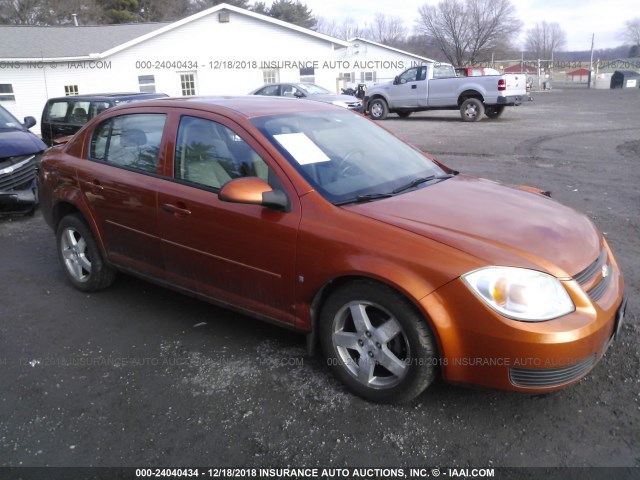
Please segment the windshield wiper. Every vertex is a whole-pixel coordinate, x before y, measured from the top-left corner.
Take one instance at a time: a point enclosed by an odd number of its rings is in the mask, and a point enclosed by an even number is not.
[[[403,186],[399,187],[392,191],[392,194],[397,194],[416,187],[421,184],[433,180],[442,180],[450,178],[454,176],[453,174],[445,174],[441,175],[432,175],[425,177],[420,177],[416,178],[407,184]]]
[[[362,203],[375,200],[386,198],[393,196],[393,193],[372,193],[370,194],[359,195],[353,198],[338,202],[334,203],[334,205],[339,206],[354,203]]]

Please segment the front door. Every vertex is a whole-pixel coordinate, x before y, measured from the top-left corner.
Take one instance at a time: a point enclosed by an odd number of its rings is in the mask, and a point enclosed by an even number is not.
[[[294,320],[294,304],[296,240],[300,214],[294,190],[262,147],[240,127],[225,118],[203,113],[207,118],[192,116],[186,111],[177,121],[173,157],[173,182],[169,182],[158,195],[159,224],[167,278],[170,282],[228,305],[258,313],[264,317],[291,325]],[[292,206],[290,211],[284,212],[253,205],[227,203],[220,200],[217,194],[224,183],[241,176],[259,176],[272,185],[287,192]]]

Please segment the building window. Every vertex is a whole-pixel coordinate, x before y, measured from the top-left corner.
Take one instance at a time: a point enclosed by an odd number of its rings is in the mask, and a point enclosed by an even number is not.
[[[77,85],[66,85],[64,88],[65,92],[65,96],[74,96],[79,94],[79,90]]]
[[[143,93],[156,93],[155,80],[154,75],[142,75],[138,77],[139,87],[139,91]]]
[[[263,80],[264,84],[270,84],[277,83],[278,81],[278,70],[276,69],[266,69],[268,70],[263,70]]]
[[[195,73],[180,73],[181,90],[182,96],[192,96],[196,95],[196,88]]]
[[[342,77],[345,82],[349,83],[354,81],[354,79],[352,75],[352,73],[346,72],[348,73],[343,73],[339,75]]]
[[[361,72],[361,82],[375,82],[376,80],[376,72]]]
[[[5,101],[15,101],[15,97],[12,84],[0,84],[0,102]]]
[[[300,81],[303,82],[307,82],[311,83],[315,82],[315,71],[313,67],[309,68],[301,68],[300,71]]]

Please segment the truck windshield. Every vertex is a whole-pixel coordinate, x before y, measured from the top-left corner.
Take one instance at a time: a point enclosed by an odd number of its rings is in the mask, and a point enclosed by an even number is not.
[[[409,190],[405,187],[418,179],[445,177],[449,172],[422,153],[372,122],[351,112],[336,111],[332,112],[303,112],[254,118],[252,122],[317,191],[329,201],[335,204],[348,202],[352,200],[383,198]],[[421,181],[415,184],[416,189],[427,184]]]

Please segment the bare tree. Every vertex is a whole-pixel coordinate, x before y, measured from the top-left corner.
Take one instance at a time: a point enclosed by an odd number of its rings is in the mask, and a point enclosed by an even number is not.
[[[352,17],[348,17],[343,20],[342,23],[338,23],[335,19],[331,20],[321,17],[317,17],[317,23],[314,29],[319,33],[321,33],[345,40],[356,37],[362,37],[366,38],[368,35],[368,29],[366,24],[363,26],[357,23]]]
[[[640,46],[640,17],[636,17],[636,18],[625,21],[625,27],[621,33],[621,37],[632,46]]]
[[[471,64],[479,60],[481,55],[486,54],[495,49],[502,49],[503,45],[511,43],[511,38],[520,30],[522,23],[518,18],[515,8],[509,0],[443,0],[435,6],[425,4],[418,9],[419,17],[417,21],[417,29],[420,33],[433,37],[440,50],[450,62],[458,65]]]
[[[43,0],[0,0],[0,23],[23,25],[39,25],[45,23],[45,19],[47,14]]]
[[[375,14],[373,21],[368,30],[367,34],[367,38],[376,42],[382,43],[390,46],[394,46],[405,38],[407,34],[407,30],[401,18],[397,16],[390,16],[380,12]]]
[[[548,60],[552,58],[554,52],[562,50],[566,45],[566,33],[558,23],[548,23],[543,21],[527,31],[525,41],[525,49],[529,52],[534,54],[535,58]]]

